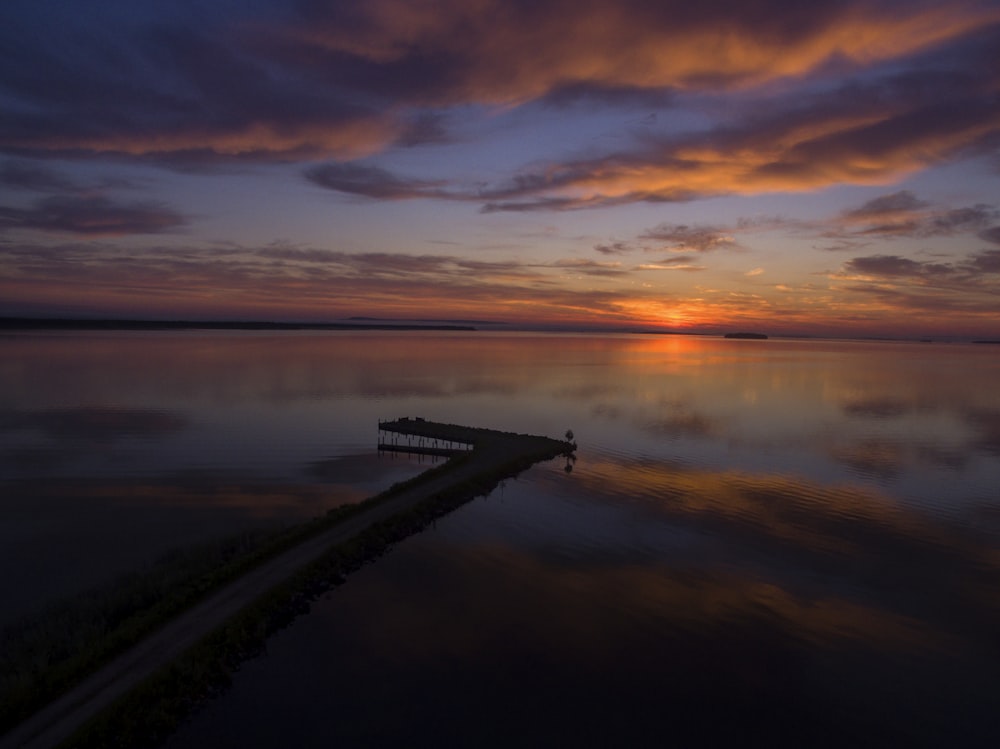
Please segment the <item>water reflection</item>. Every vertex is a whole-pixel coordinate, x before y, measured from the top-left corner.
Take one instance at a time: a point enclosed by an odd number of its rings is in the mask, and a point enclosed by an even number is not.
[[[776,746],[987,746],[998,734],[993,675],[1000,659],[999,558],[991,545],[959,528],[945,527],[880,495],[762,475],[721,474],[657,463],[583,459],[570,479],[555,464],[538,468],[497,496],[467,506],[359,573],[269,645],[269,655],[244,667],[233,690],[184,729],[170,745],[241,746],[248,741],[385,746],[416,740],[426,745],[524,746],[699,745],[758,744]],[[260,715],[260,704],[281,720]]]
[[[386,703],[401,715],[399,725],[453,743],[510,743],[527,735],[557,743],[663,743],[682,727],[733,743],[756,729],[811,745],[880,736],[880,710],[893,713],[891,734],[911,723],[946,745],[946,722],[980,728],[997,661],[1000,512],[1000,351],[987,347],[817,341],[738,341],[690,337],[440,333],[170,333],[9,336],[0,340],[0,563],[25,572],[0,593],[9,611],[38,602],[34,594],[74,591],[171,547],[258,523],[286,522],[374,492],[426,466],[376,456],[378,419],[408,415],[558,437],[571,427],[581,447],[576,465],[557,461],[439,523],[435,531],[405,544],[331,598],[339,604],[303,621],[309,637],[289,634],[285,647],[302,659],[274,656],[253,700],[232,713],[237,724],[258,712],[268,725],[248,730],[243,745],[290,726],[259,705],[317,712],[306,736],[382,737]]]
[[[914,510],[883,494],[847,486],[826,486],[782,476],[711,471],[647,461],[588,460],[574,475],[572,491],[615,504],[639,503],[644,520],[689,530],[704,543],[684,545],[684,562],[710,566],[728,564],[748,569],[785,589],[807,589],[813,597],[828,595],[828,583],[842,597],[946,630],[955,627],[1000,633],[996,596],[1000,590],[1000,537],[970,523],[950,523]]]

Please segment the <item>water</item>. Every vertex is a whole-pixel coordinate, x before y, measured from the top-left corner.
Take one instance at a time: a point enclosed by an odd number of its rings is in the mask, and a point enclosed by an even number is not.
[[[158,550],[258,523],[288,522],[370,493],[422,467],[374,454],[377,419],[407,415],[558,437],[572,428],[580,445],[576,463],[542,463],[487,497],[465,506],[357,573],[268,643],[268,654],[245,665],[230,690],[183,727],[170,746],[325,745],[643,745],[765,742],[781,746],[907,745],[994,746],[999,736],[1000,643],[1000,350],[988,346],[826,341],[740,341],[687,337],[375,333],[197,333],[16,336],[2,340],[0,437],[2,563],[25,570],[27,585],[4,579],[0,598],[26,610],[72,587],[110,577]]]

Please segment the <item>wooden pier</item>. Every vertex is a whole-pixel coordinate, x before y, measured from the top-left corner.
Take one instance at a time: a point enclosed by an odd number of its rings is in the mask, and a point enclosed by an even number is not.
[[[380,453],[391,452],[451,458],[458,453],[470,452],[475,446],[474,435],[469,433],[470,428],[431,422],[419,418],[411,419],[409,417],[390,421],[379,421],[377,446]]]
[[[380,451],[403,452],[450,457],[466,453],[490,453],[494,460],[499,453],[514,456],[537,455],[536,461],[544,456],[570,455],[577,447],[574,443],[541,436],[522,434],[429,421],[418,417],[405,417],[397,419],[378,422],[378,447]]]

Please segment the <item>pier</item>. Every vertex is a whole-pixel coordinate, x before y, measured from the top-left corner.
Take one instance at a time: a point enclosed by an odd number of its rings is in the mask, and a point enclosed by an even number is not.
[[[405,417],[390,421],[378,421],[378,452],[392,452],[450,458],[459,453],[471,452],[475,445],[472,428],[428,422],[423,419]]]
[[[0,738],[0,749],[53,747],[68,740],[75,745],[101,745],[109,735],[124,745],[149,743],[149,715],[173,716],[167,720],[180,720],[193,705],[192,696],[210,691],[211,685],[191,678],[191,674],[216,674],[237,668],[232,653],[251,655],[261,649],[262,637],[273,630],[275,621],[289,621],[303,611],[303,602],[321,593],[353,571],[462,504],[490,492],[503,480],[516,475],[538,462],[573,454],[575,443],[543,437],[431,422],[415,417],[378,422],[378,448],[393,451],[440,451],[449,461],[366,501],[307,523],[298,534],[234,580],[207,593],[204,598],[124,649],[120,654]]]

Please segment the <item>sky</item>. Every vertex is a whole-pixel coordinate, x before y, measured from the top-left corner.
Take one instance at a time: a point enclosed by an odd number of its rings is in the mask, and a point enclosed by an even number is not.
[[[1000,338],[1000,0],[430,0],[3,0],[0,17],[0,316],[317,321],[362,317],[477,321],[509,326],[853,336]]]

